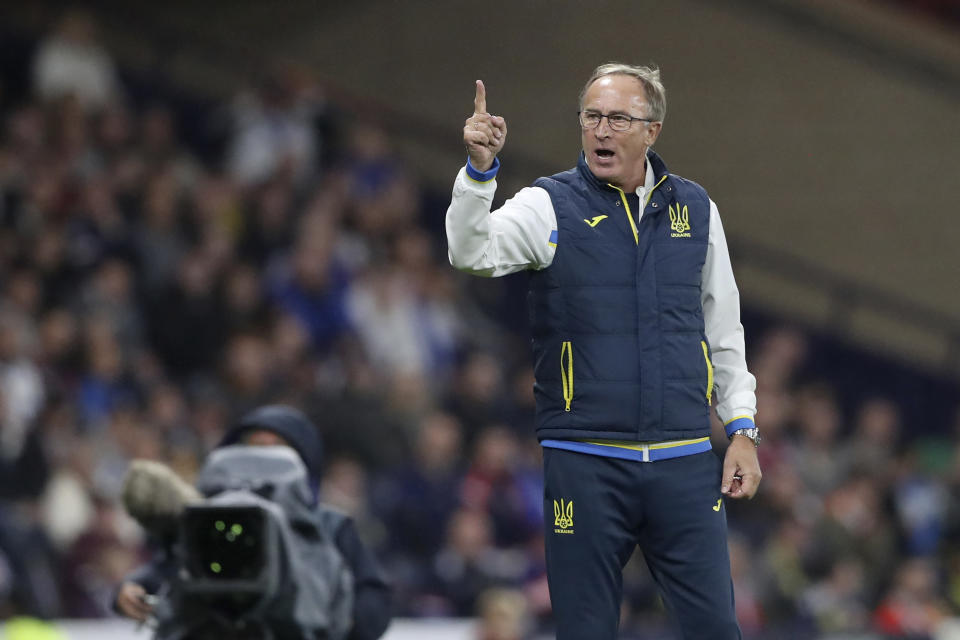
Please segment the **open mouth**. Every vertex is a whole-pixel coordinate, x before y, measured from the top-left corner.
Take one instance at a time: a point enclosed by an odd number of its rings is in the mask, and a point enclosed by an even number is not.
[[[603,159],[607,159],[611,158],[615,155],[614,151],[607,149],[598,149],[594,152],[599,158]]]

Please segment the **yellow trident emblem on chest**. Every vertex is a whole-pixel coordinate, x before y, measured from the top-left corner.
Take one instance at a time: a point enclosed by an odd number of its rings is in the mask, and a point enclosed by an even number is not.
[[[682,233],[690,230],[688,207],[685,205],[681,208],[679,204],[677,204],[676,208],[672,205],[669,206],[669,215],[671,222],[671,229],[677,233]]]
[[[671,223],[672,237],[690,237],[690,233],[691,227],[689,223],[689,216],[688,207],[685,205],[681,208],[678,202],[675,208],[673,204],[669,206],[669,215]]]

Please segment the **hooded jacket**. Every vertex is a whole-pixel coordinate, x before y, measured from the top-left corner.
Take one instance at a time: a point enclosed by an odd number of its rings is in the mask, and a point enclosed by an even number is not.
[[[391,619],[390,589],[386,578],[372,552],[362,543],[351,517],[317,503],[316,507],[334,533],[335,543],[352,570],[355,590],[354,596],[353,627],[347,640],[374,640],[384,633]],[[264,430],[278,435],[298,453],[308,470],[315,498],[318,494],[322,470],[323,444],[319,429],[302,411],[285,405],[268,405],[257,408],[245,415],[225,434],[218,447],[241,443],[245,435],[251,431]],[[171,562],[169,550],[164,550],[149,563],[131,573],[124,581],[140,584],[149,593],[156,593],[170,574]],[[115,609],[117,592],[112,596]]]
[[[304,463],[310,476],[315,499],[318,498],[319,486],[322,474],[323,445],[319,430],[302,411],[285,405],[266,405],[253,410],[242,417],[234,427],[227,431],[217,448],[241,443],[246,434],[259,430],[268,431],[283,438],[298,454]]]

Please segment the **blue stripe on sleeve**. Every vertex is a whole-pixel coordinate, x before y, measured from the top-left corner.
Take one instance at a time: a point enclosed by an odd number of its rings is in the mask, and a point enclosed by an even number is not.
[[[500,165],[499,158],[494,158],[494,163],[489,170],[482,172],[473,167],[468,156],[466,167],[466,173],[469,178],[477,182],[484,183],[488,182],[494,179],[499,171]]]
[[[746,417],[742,417],[731,421],[725,425],[725,430],[728,437],[731,437],[734,431],[741,429],[754,428],[755,426],[753,419]]]

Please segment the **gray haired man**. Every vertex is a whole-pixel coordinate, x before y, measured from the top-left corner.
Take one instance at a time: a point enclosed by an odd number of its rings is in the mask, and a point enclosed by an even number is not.
[[[667,104],[658,69],[608,63],[595,69],[580,96],[581,153],[576,168],[537,180],[491,213],[501,150],[508,134],[504,118],[487,114],[485,86],[477,80],[473,115],[466,120],[463,137],[470,158],[456,179],[446,221],[450,262],[458,269],[490,278],[526,269],[530,274],[529,309],[535,366],[536,434],[544,450],[546,555],[550,591],[558,639],[615,639],[622,595],[622,569],[638,544],[685,639],[740,639],[734,610],[723,499],[753,497],[761,477],[757,456],[755,380],[747,369],[737,290],[718,210],[702,186],[671,173],[652,147],[661,132]],[[713,404],[731,440],[722,463],[710,445],[710,409]]]

